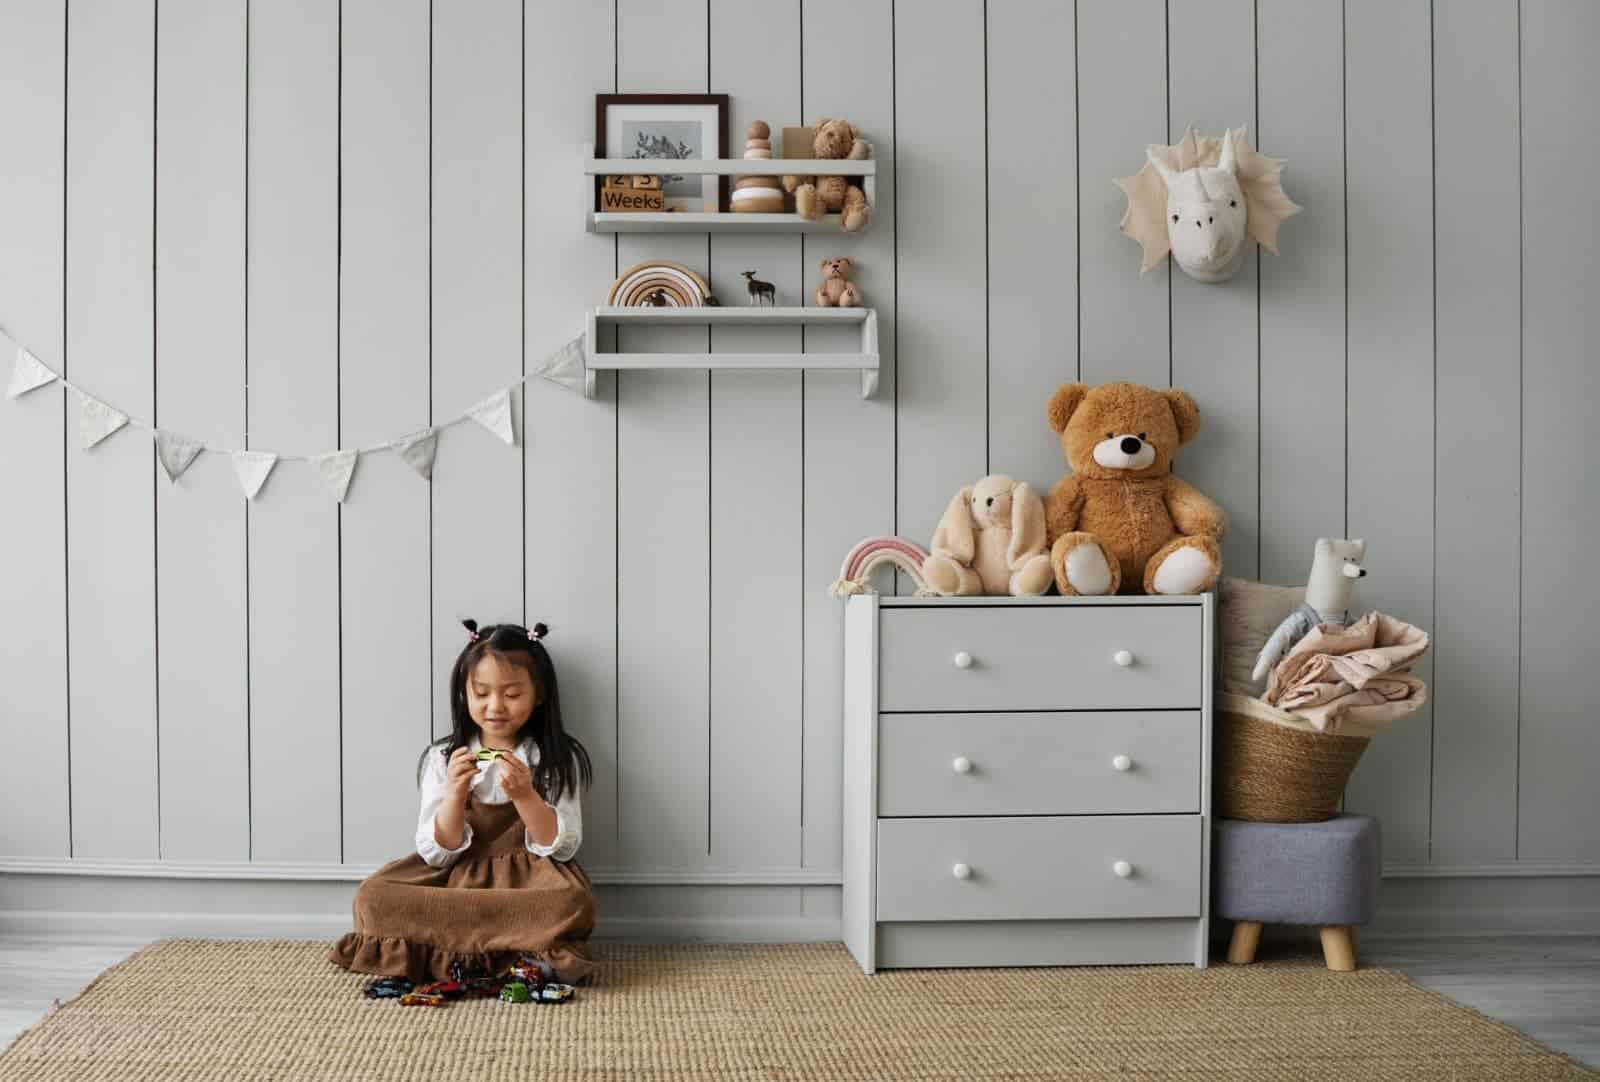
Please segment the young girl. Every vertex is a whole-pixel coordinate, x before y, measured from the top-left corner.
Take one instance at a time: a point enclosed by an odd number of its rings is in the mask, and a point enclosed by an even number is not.
[[[507,623],[482,629],[464,620],[469,638],[449,677],[453,732],[425,749],[418,767],[422,799],[414,854],[386,864],[360,885],[353,904],[354,928],[334,945],[329,959],[348,970],[423,980],[447,979],[454,961],[474,970],[497,973],[522,956],[537,958],[561,981],[574,984],[593,970],[581,946],[593,929],[594,907],[589,878],[573,859],[581,838],[580,790],[591,782],[591,765],[585,748],[564,731],[555,672],[542,640],[549,631],[541,622],[529,629]]]

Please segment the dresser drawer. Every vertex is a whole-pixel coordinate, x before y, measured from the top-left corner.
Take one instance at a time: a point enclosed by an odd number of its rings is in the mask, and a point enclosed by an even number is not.
[[[1074,919],[1197,916],[1202,913],[1200,896],[1202,820],[1199,816],[1090,816],[1082,817],[1029,817],[882,819],[878,821],[877,920],[888,921]]]
[[[1122,712],[884,714],[879,721],[879,815],[888,816],[1043,815],[1199,812],[1201,715],[1198,711]]]
[[[1202,696],[1202,608],[1194,605],[1056,605],[1031,607],[885,608],[880,614],[880,708],[885,711],[1036,710],[1128,708],[1200,708]]]

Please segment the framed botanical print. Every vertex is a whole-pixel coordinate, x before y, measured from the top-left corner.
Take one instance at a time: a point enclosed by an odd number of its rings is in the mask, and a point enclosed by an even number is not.
[[[726,157],[728,96],[724,94],[596,94],[596,147],[598,156],[613,159],[718,159]],[[728,179],[711,174],[673,174],[667,166],[659,170],[667,209],[716,214],[723,204]],[[597,198],[601,178],[597,178]]]

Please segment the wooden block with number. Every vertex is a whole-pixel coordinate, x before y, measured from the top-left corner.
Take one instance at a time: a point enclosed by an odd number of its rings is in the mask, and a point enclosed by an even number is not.
[[[609,213],[662,212],[665,208],[665,196],[659,184],[659,179],[654,177],[643,178],[657,181],[654,188],[636,187],[632,182],[635,178],[627,176],[607,176],[600,192],[600,211]]]

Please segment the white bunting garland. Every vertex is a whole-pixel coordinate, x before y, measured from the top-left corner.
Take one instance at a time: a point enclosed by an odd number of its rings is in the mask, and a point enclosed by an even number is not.
[[[424,479],[431,480],[441,430],[469,420],[481,426],[509,447],[520,445],[515,420],[515,390],[537,378],[584,394],[589,380],[584,335],[577,336],[528,369],[526,375],[474,404],[459,416],[391,441],[315,454],[297,455],[216,447],[178,433],[143,424],[67,380],[0,328],[0,359],[14,349],[13,369],[6,390],[7,399],[18,399],[54,382],[78,396],[80,443],[86,451],[128,425],[150,434],[165,473],[175,483],[202,453],[228,454],[246,499],[254,499],[279,461],[305,461],[314,465],[333,497],[341,503],[346,499],[361,456],[378,450],[393,450]]]
[[[57,378],[55,373],[42,364],[30,351],[17,345],[14,369],[7,390],[7,399],[16,399],[29,392],[49,384]]]
[[[129,423],[129,416],[77,389],[80,402],[80,416],[79,425],[82,448],[89,450]]]
[[[204,449],[203,444],[178,434],[158,429],[155,435],[157,450],[160,461],[171,482],[176,482]]]
[[[580,394],[587,394],[588,373],[584,337],[580,336],[561,347],[545,360],[535,373],[546,380],[563,386]]]
[[[278,456],[269,452],[243,450],[231,452],[232,464],[246,499],[253,500],[259,492],[278,461]]]
[[[312,456],[311,460],[321,474],[326,484],[338,502],[344,503],[358,462],[360,452],[352,449],[338,451]]]
[[[427,480],[431,480],[432,469],[437,450],[439,428],[429,428],[394,441],[393,447],[397,454],[421,476]]]
[[[510,447],[516,445],[516,437],[513,424],[511,390],[507,388],[469,408],[466,414]]]

